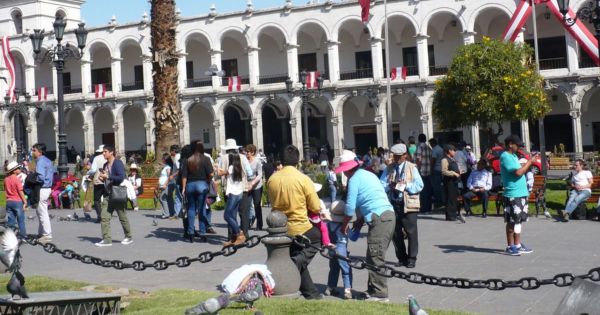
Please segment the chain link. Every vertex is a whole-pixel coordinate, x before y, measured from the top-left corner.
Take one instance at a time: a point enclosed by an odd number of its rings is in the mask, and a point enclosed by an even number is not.
[[[397,278],[415,284],[424,284],[445,287],[453,287],[463,289],[486,289],[494,291],[504,290],[508,288],[519,288],[525,290],[534,290],[546,285],[554,285],[560,287],[570,286],[576,279],[588,279],[596,282],[600,282],[600,267],[591,269],[587,274],[579,275],[575,276],[570,273],[562,273],[548,279],[540,279],[533,277],[524,277],[518,280],[486,279],[488,280],[473,280],[465,278],[439,277],[413,272],[407,273],[388,266],[378,266],[368,263],[365,259],[356,257],[347,257],[339,254],[332,248],[316,246],[307,237],[298,236],[294,238],[294,243],[299,246],[316,250],[325,258],[330,259],[337,259],[345,261],[349,264],[351,268],[361,270],[366,269],[386,278]]]
[[[193,262],[207,263],[211,261],[216,257],[221,256],[226,257],[231,256],[237,253],[239,249],[246,248],[253,248],[260,244],[262,239],[267,236],[251,235],[244,243],[237,245],[233,245],[225,247],[218,251],[211,252],[207,251],[201,253],[195,258],[191,258],[186,256],[180,257],[171,262],[163,259],[157,260],[152,263],[149,263],[139,260],[129,263],[119,260],[112,260],[104,259],[88,255],[81,255],[70,249],[61,249],[52,243],[42,243],[33,235],[29,235],[25,238],[25,242],[33,246],[40,246],[48,253],[61,255],[64,258],[70,260],[77,260],[85,264],[91,264],[107,268],[113,268],[118,270],[131,269],[138,271],[143,271],[147,269],[165,270],[172,266],[176,266],[180,268],[189,267]]]

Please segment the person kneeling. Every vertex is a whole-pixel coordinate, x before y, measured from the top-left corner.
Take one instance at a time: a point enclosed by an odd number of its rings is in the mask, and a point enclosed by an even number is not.
[[[468,178],[467,183],[468,192],[463,195],[465,210],[469,216],[471,213],[471,199],[477,196],[482,202],[482,209],[483,207],[482,217],[487,217],[488,201],[488,193],[492,186],[492,173],[486,169],[487,163],[485,159],[479,159],[476,170],[473,170]]]

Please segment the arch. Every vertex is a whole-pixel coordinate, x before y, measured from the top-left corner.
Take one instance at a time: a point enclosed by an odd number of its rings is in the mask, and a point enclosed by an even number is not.
[[[37,132],[38,142],[46,144],[49,153],[49,158],[53,155],[55,156],[57,148],[55,126],[56,128],[56,123],[55,119],[54,114],[51,110],[44,109],[38,113],[37,118]]]
[[[426,17],[422,20],[420,34],[428,34],[428,27],[430,22],[434,16],[439,14],[448,13],[452,15],[456,18],[458,23],[460,23],[461,29],[461,31],[465,31],[465,27],[466,23],[461,15],[459,15],[459,12],[452,8],[446,7],[441,7],[434,10],[430,11]]]
[[[499,3],[487,3],[481,5],[472,11],[471,15],[469,17],[467,27],[467,31],[474,31],[475,22],[480,15],[486,11],[495,9],[503,12],[510,18],[513,14],[516,7],[511,10],[503,4]]]
[[[245,33],[243,29],[240,27],[234,26],[230,26],[225,28],[219,33],[217,37],[219,40],[218,39],[218,43],[219,44],[215,43],[215,49],[217,50],[221,49],[221,47],[224,37],[229,33],[239,33],[240,36],[245,39],[245,43],[241,43],[246,45],[247,47],[251,41],[247,33]]]
[[[258,47],[258,43],[263,31],[267,30],[271,28],[278,30],[283,35],[285,43],[283,44],[290,43],[290,39],[289,36],[284,27],[277,23],[273,22],[268,22],[259,26],[255,32],[254,32],[252,37],[251,40],[251,46],[256,47]]]
[[[340,19],[335,25],[334,27],[331,35],[332,41],[338,41],[340,31],[341,31],[343,25],[347,23],[348,22],[356,21],[362,24],[362,21],[359,15],[350,15]],[[370,23],[365,26],[368,28],[370,36],[372,36],[375,34],[371,24]]]
[[[399,17],[404,18],[409,21],[416,33],[419,29],[418,24],[414,16],[407,13],[406,12],[396,11],[397,12],[388,13],[388,22],[389,24],[389,20],[395,17]],[[385,17],[381,17],[378,21],[375,28],[377,30],[383,30],[385,27]],[[390,34],[393,30],[390,29]]]
[[[187,113],[188,123],[187,125],[189,129],[190,140],[199,139],[205,143],[205,149],[216,147],[216,143],[217,135],[214,126],[214,122],[216,119],[213,107],[207,99],[200,99],[189,102],[184,108],[185,112]]]
[[[78,109],[74,107],[66,111],[65,116],[65,120],[66,124],[65,132],[67,135],[67,147],[70,148],[71,146],[75,147],[76,151],[79,152],[85,151],[85,137],[83,129],[83,125],[85,124],[84,117],[83,113]]]
[[[112,49],[111,50],[112,46],[109,42],[102,38],[97,38],[93,40],[86,46],[86,51],[89,53],[90,57],[94,54],[96,50],[100,49],[105,48],[108,50],[111,57],[115,54],[114,53]]]
[[[115,52],[111,55],[116,58],[120,58],[122,53],[122,50],[126,48],[133,43],[140,48],[142,54],[149,53],[150,53],[149,49],[145,53],[144,48],[145,45],[142,45],[143,39],[141,39],[131,35],[129,35],[120,39],[115,45],[110,48],[112,52]]]
[[[213,117],[215,117],[216,113],[214,109],[214,105],[210,100],[209,98],[200,98],[192,100],[181,107],[183,112],[188,112],[194,107],[197,105],[205,104]]]
[[[198,29],[192,29],[185,33],[180,39],[178,43],[177,47],[183,47],[187,46],[188,42],[191,38],[196,36],[200,36],[204,37],[207,41],[209,45],[209,49],[210,48],[214,47],[214,43],[212,38],[209,33],[205,32],[204,30]]]
[[[220,107],[220,111],[224,120],[225,136],[227,138],[231,138],[235,139],[239,145],[245,145],[253,142],[251,122],[253,118],[251,109],[248,103],[241,99],[230,99]]]
[[[322,29],[325,34],[327,40],[331,39],[331,34],[328,28],[322,21],[315,19],[305,19],[300,22],[294,26],[291,35],[291,39],[290,43],[293,44],[297,44],[298,34],[299,31],[305,26],[311,24],[317,25],[318,27]]]
[[[25,55],[23,54],[22,50],[17,48],[15,49],[11,48],[11,52],[14,58],[14,65],[15,75],[16,81],[15,88],[22,91],[26,89],[25,67],[27,63],[25,59]],[[30,92],[32,91],[27,91]]]
[[[423,132],[420,118],[423,113],[423,107],[419,99],[415,93],[411,92],[408,92],[403,94],[397,94],[392,97],[392,118],[394,134],[393,137],[394,141],[400,138],[406,141],[409,136],[417,136],[418,134]]]
[[[119,110],[119,115],[123,121],[124,149],[125,152],[134,153],[140,153],[146,151],[146,130],[145,125],[147,120],[143,105],[139,104],[123,105]]]
[[[113,112],[110,107],[104,106],[99,106],[93,110],[92,114],[93,118],[92,123],[93,123],[94,147],[97,147],[102,144],[108,144],[115,145],[115,134],[113,126],[115,122],[115,118]]]
[[[254,117],[259,117],[262,113],[264,109],[269,106],[276,106],[275,112],[279,115],[276,115],[280,118],[286,117],[290,117],[292,110],[291,106],[287,100],[281,97],[278,97],[273,99],[269,98],[265,98],[265,99],[258,103],[253,114]],[[285,110],[288,114],[282,112],[285,111],[277,105],[285,104]]]
[[[229,107],[233,107],[239,114],[242,120],[250,120],[254,118],[253,113],[250,106],[250,103],[245,100],[241,98],[231,99],[226,102],[220,107],[219,111],[219,115],[224,115],[225,110]]]

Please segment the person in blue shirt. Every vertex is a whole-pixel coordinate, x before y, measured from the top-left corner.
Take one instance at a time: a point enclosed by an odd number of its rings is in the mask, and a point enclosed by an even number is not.
[[[395,225],[395,217],[392,206],[389,202],[384,189],[376,175],[371,172],[361,168],[362,163],[353,151],[344,150],[340,158],[340,163],[334,172],[343,173],[348,178],[346,203],[344,220],[341,229],[346,236],[348,232],[348,224],[356,213],[358,219],[354,224],[353,230],[359,231],[363,224],[367,223],[369,227],[367,239],[368,245],[366,257],[367,263],[379,266],[385,266],[385,255],[393,236]],[[389,301],[387,283],[387,279],[373,271],[369,270],[368,279],[367,300],[385,302]]]
[[[514,256],[534,252],[521,242],[521,235],[522,223],[527,221],[528,203],[529,192],[527,188],[526,173],[539,153],[531,156],[529,160],[523,165],[519,164],[519,159],[516,154],[519,147],[523,145],[519,137],[515,135],[510,135],[505,140],[506,151],[500,155],[500,170],[504,191],[503,199],[506,227],[507,246],[506,253]]]
[[[477,196],[482,202],[482,206],[483,210],[482,215],[483,219],[487,217],[489,191],[492,187],[492,173],[487,170],[487,161],[483,158],[477,162],[477,168],[471,172],[467,180],[467,192],[463,194],[464,205],[467,215],[471,215],[471,200]]]
[[[33,155],[36,160],[36,171],[38,178],[37,178],[41,185],[39,196],[39,202],[36,209],[36,213],[39,219],[38,234],[39,238],[38,241],[43,242],[52,242],[52,232],[50,220],[48,212],[48,200],[51,194],[54,173],[55,169],[51,161],[45,156],[46,150],[46,145],[42,143],[37,143],[33,145],[32,152]]]
[[[405,266],[409,268],[415,268],[418,252],[418,239],[417,214],[420,209],[420,199],[419,194],[423,188],[424,184],[422,179],[415,164],[408,162],[407,148],[405,144],[396,144],[389,149],[393,156],[393,160],[391,164],[387,166],[380,177],[380,181],[386,191],[388,198],[394,209],[396,217],[395,232],[394,231],[393,241],[399,266]],[[418,203],[418,206],[405,204],[405,197],[412,198]],[[404,233],[406,233],[408,240],[408,249],[404,242]]]

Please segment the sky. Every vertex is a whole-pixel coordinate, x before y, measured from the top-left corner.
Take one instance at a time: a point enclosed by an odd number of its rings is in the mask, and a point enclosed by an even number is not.
[[[82,7],[82,17],[88,27],[101,26],[107,24],[114,14],[118,23],[136,22],[141,20],[142,16],[145,11],[150,15],[150,6],[147,0],[86,0],[86,2]],[[202,15],[208,13],[212,4],[215,4],[218,13],[224,13],[236,11],[241,11],[246,10],[247,0],[176,0],[176,5],[181,11],[183,17]],[[262,9],[267,8],[280,7],[285,4],[285,0],[252,0],[254,9]],[[293,5],[301,5],[305,4],[310,0],[293,0]]]

